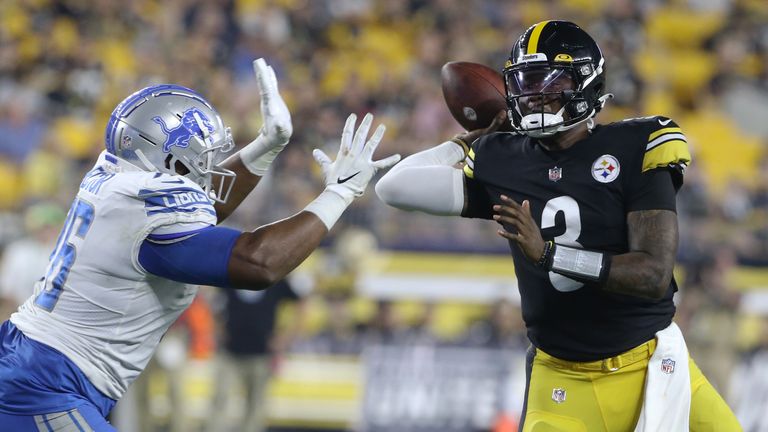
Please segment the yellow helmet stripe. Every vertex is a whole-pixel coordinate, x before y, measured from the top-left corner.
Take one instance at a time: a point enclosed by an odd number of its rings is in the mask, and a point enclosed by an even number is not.
[[[550,22],[550,20],[546,20],[548,21],[543,21],[535,25],[531,33],[530,39],[528,45],[526,54],[533,54],[538,52],[538,44],[540,35],[546,24]]]

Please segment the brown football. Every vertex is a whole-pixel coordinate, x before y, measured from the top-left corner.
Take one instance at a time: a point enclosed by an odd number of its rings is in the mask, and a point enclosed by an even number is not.
[[[443,95],[450,112],[460,125],[469,131],[484,128],[490,125],[496,114],[501,110],[506,110],[505,90],[502,75],[494,69],[481,64],[469,62],[449,62],[442,67],[441,74]],[[500,126],[499,131],[512,131],[510,121],[506,121]]]

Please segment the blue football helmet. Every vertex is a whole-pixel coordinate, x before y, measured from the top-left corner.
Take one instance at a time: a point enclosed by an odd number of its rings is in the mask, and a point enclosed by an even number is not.
[[[123,159],[144,170],[185,176],[201,186],[211,199],[217,202],[226,202],[234,182],[235,172],[216,166],[234,146],[230,129],[224,126],[221,116],[201,95],[190,89],[178,85],[164,84],[147,87],[127,97],[114,109],[106,128],[105,144],[108,152]]]

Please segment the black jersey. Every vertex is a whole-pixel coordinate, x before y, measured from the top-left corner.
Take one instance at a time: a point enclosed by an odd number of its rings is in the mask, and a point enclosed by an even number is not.
[[[529,200],[532,217],[539,224],[543,238],[561,244],[615,254],[628,253],[627,212],[656,209],[675,210],[675,193],[682,183],[682,174],[690,156],[684,135],[673,121],[664,117],[647,117],[595,127],[587,138],[562,151],[548,152],[535,140],[526,136],[503,133],[490,134],[479,139],[473,144],[464,168],[467,200],[462,216],[492,219],[492,205],[501,203],[499,196],[504,194],[518,202]],[[535,346],[556,357],[574,361],[589,361],[613,356],[653,338],[655,333],[670,324],[675,311],[672,297],[677,288],[674,278],[664,297],[658,301],[604,292],[595,285],[582,283],[552,272],[541,270],[529,262],[516,244],[510,242],[521,298],[523,317],[526,323],[529,338]]]

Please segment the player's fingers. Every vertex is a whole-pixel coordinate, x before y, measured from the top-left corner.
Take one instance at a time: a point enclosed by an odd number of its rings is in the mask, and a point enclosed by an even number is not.
[[[519,216],[511,215],[506,215],[496,214],[492,216],[495,221],[511,225],[515,227],[518,231],[522,231],[525,227],[523,220]]]
[[[263,58],[260,58],[253,61],[253,68],[256,76],[260,91],[261,96],[263,100],[268,99],[269,94],[271,86],[270,78],[269,80],[268,76],[269,72],[268,70],[268,66]]]
[[[507,214],[511,215],[515,213],[515,209],[509,206],[505,205],[494,205],[492,208],[494,212],[501,214]]]
[[[519,243],[519,234],[511,233],[507,231],[502,229],[497,229],[497,234],[504,238],[514,241]]]
[[[518,210],[522,209],[521,208],[520,204],[519,204],[515,201],[507,196],[502,194],[501,196],[500,194],[500,199],[506,204]]]
[[[492,122],[486,129],[486,133],[495,132],[507,119],[507,114],[506,110],[502,110],[497,113]]]
[[[278,87],[278,83],[276,77],[276,75],[272,66],[268,66],[268,79],[271,85],[271,88],[274,89],[275,93],[279,91]]]
[[[520,217],[521,213],[521,210],[507,205],[495,205],[491,208],[499,214]]]
[[[364,117],[359,126],[354,136],[354,142],[353,140],[351,151],[356,154],[360,154],[362,151],[366,141],[373,120],[373,116],[368,112]]]
[[[524,236],[532,238],[536,236],[539,228],[531,224],[527,218],[520,217],[519,215],[511,216],[494,215],[493,219],[502,224],[514,227],[516,232],[521,236]]]
[[[524,214],[530,218],[532,218],[530,207],[530,203],[529,200],[524,200],[522,203],[521,207]]]
[[[322,150],[318,149],[314,149],[312,153],[313,157],[320,166],[322,171],[323,171],[324,175],[327,175],[329,170],[332,163],[330,159]]]
[[[352,141],[354,134],[354,128],[357,116],[353,113],[348,116],[342,133],[341,144],[339,154],[348,154],[352,145]]]
[[[387,128],[381,123],[376,129],[371,137],[365,145],[364,152],[363,154],[366,158],[366,160],[372,160],[372,156],[379,144]]]
[[[399,162],[401,158],[400,154],[395,154],[383,159],[372,162],[372,166],[378,169],[385,169],[390,167]]]

